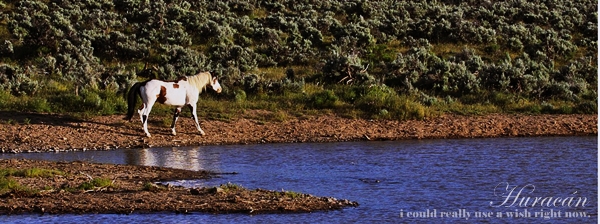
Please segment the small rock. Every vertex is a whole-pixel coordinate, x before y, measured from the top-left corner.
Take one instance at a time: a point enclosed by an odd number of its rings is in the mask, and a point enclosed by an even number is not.
[[[200,195],[201,192],[199,192],[201,191],[195,188],[191,188],[193,189],[190,189],[190,193],[193,195]]]

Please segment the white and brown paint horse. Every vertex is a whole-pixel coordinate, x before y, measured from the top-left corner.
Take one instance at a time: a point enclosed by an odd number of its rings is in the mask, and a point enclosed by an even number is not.
[[[173,122],[171,126],[172,134],[176,136],[175,124],[181,111],[182,107],[187,106],[191,107],[192,117],[195,122],[197,129],[201,135],[205,134],[201,128],[198,121],[196,109],[200,93],[209,85],[219,94],[221,91],[221,87],[216,77],[214,77],[208,72],[202,72],[195,75],[182,77],[175,81],[165,81],[154,79],[136,83],[131,87],[128,93],[128,112],[125,119],[130,121],[133,116],[138,94],[142,99],[143,103],[138,112],[143,125],[143,129],[147,137],[151,136],[147,127],[148,117],[153,105],[157,102],[167,105],[171,105],[176,107],[173,117]]]

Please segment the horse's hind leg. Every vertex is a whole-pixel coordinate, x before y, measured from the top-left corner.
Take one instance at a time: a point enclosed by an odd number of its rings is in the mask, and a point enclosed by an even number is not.
[[[205,135],[205,133],[201,128],[198,121],[196,110],[195,104],[191,105],[188,106],[190,107],[192,114],[192,118],[194,119],[197,129],[200,133],[201,135]]]
[[[138,111],[137,111],[140,117],[140,121],[142,122],[143,125],[144,121],[143,114],[146,106],[145,102],[144,104],[143,102],[139,110],[138,108]]]
[[[142,103],[142,105],[138,111],[138,113],[140,117],[141,122],[143,126],[143,129],[147,137],[150,137],[150,135],[147,129],[147,120],[149,111],[147,114],[146,111],[148,110],[148,106],[146,103]]]
[[[181,107],[179,107],[174,110],[173,121],[171,127],[172,131],[172,135],[176,135],[176,129],[175,131],[176,122],[178,118],[180,113],[181,113]]]
[[[151,135],[148,130],[147,124],[148,120],[148,116],[151,110],[154,103],[153,102],[149,102],[142,111],[142,116],[141,114],[143,125],[143,129],[147,137],[151,137]]]

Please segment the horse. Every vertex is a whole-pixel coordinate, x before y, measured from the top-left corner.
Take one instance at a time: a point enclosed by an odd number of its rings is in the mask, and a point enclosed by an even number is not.
[[[128,107],[128,111],[124,120],[130,120],[133,116],[138,97],[136,95],[140,96],[143,102],[141,106],[138,110],[143,126],[143,130],[147,137],[151,137],[147,127],[148,116],[155,102],[176,107],[174,111],[173,120],[171,127],[173,135],[176,135],[175,124],[181,112],[182,107],[186,106],[190,107],[192,113],[192,117],[195,122],[196,127],[202,136],[206,134],[201,128],[198,121],[196,109],[200,93],[209,85],[219,94],[222,90],[217,78],[212,76],[209,72],[201,72],[195,75],[181,77],[174,81],[165,81],[157,79],[151,79],[141,82],[137,82],[132,86],[127,94]]]

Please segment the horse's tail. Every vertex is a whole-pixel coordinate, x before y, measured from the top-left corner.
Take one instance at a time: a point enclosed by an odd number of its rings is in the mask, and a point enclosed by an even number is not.
[[[138,99],[137,95],[140,95],[140,87],[144,85],[145,85],[146,82],[137,82],[132,86],[128,92],[127,97],[128,105],[128,109],[127,114],[124,120],[131,120],[133,116],[135,111],[135,107],[137,103],[137,99]]]

